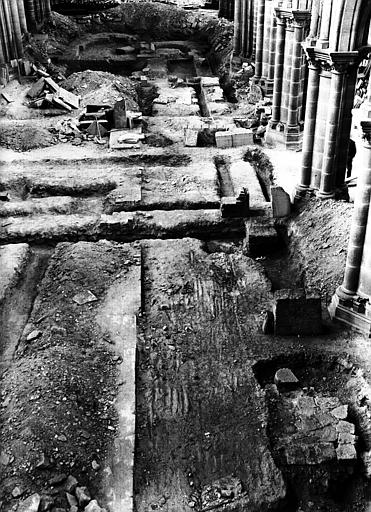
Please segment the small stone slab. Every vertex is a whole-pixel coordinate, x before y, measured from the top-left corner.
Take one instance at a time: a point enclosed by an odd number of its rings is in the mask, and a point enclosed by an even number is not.
[[[216,145],[219,148],[231,148],[233,145],[232,136],[231,132],[224,131],[220,131],[215,133]]]
[[[274,382],[279,390],[280,391],[290,391],[299,387],[299,381],[292,371],[288,368],[280,368],[275,374],[274,378]]]
[[[282,187],[278,186],[271,186],[271,196],[273,215],[274,218],[278,218],[287,216],[291,213],[291,209],[290,196]]]

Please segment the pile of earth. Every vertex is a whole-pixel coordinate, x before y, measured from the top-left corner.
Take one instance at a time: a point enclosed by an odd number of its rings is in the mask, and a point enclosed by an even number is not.
[[[53,137],[47,128],[31,125],[25,125],[20,122],[19,123],[0,125],[0,147],[4,147],[13,150],[22,152],[34,149],[47,147],[53,144]]]
[[[121,99],[126,99],[127,110],[139,111],[138,101],[138,97],[136,89],[133,83],[129,78],[115,75],[108,72],[87,70],[85,71],[73,73],[59,84],[67,90],[81,96],[81,105],[85,106],[89,104],[101,104],[112,105]]]
[[[314,198],[302,202],[296,215],[290,219],[288,229],[290,237],[289,242],[289,248],[292,258],[298,258],[299,254],[305,270],[306,287],[317,289],[328,304],[337,287],[341,284],[344,272],[350,228],[354,205],[348,202],[331,200],[325,201]]]

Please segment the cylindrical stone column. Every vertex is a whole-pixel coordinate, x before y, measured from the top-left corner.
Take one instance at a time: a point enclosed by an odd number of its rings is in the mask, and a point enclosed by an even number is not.
[[[346,300],[351,299],[358,293],[358,287],[361,295],[367,290],[370,295],[369,280],[371,267],[369,265],[367,273],[367,262],[370,263],[370,258],[371,252],[369,249],[367,257],[363,259],[365,266],[362,261],[364,250],[366,246],[366,230],[371,234],[371,222],[369,218],[370,210],[371,184],[371,121],[361,122],[361,124],[364,134],[364,165],[358,179],[357,192],[351,226],[348,249],[344,276],[342,285],[336,290],[336,294],[342,299]],[[360,281],[361,263],[365,270]],[[369,241],[369,248],[371,248],[371,238]],[[363,284],[360,284],[361,280]]]
[[[280,122],[280,114],[282,91],[284,58],[285,48],[286,23],[284,19],[277,18],[276,22],[277,26],[276,35],[275,64],[274,85],[273,89],[272,116],[270,125],[273,129]]]
[[[327,118],[328,103],[331,83],[331,72],[322,67],[320,70],[320,76],[318,100],[315,130],[312,160],[312,176],[311,187],[315,189],[319,189],[321,180],[321,175],[323,160],[323,155],[324,149]]]
[[[277,28],[276,21],[276,17],[272,15],[272,22],[270,36],[269,47],[268,66],[268,70],[266,84],[266,92],[267,96],[272,95],[273,91],[274,78],[275,68],[275,58],[276,40]]]
[[[317,110],[319,90],[319,67],[314,62],[310,62],[308,68],[309,68],[308,79],[307,98],[305,116],[305,120],[303,138],[302,159],[301,180],[300,184],[296,187],[296,197],[297,199],[304,196],[310,188],[312,176],[312,163],[315,131],[317,116]]]
[[[17,57],[22,59],[23,55],[23,49],[22,36],[20,22],[18,9],[17,0],[10,0],[10,7],[12,20],[12,24],[15,41],[16,46],[17,50]]]
[[[241,11],[242,3],[246,0],[235,0],[234,17],[234,32],[233,45],[234,53],[235,55],[239,55],[241,50]]]
[[[321,17],[320,36],[318,42],[318,46],[324,49],[329,47],[329,39],[330,29],[332,10],[332,6],[333,0],[323,0],[322,14]]]
[[[268,75],[269,57],[269,44],[271,31],[272,17],[272,8],[273,0],[266,0],[265,4],[264,21],[263,45],[262,66],[262,81],[264,81],[264,86]]]
[[[248,37],[247,18],[246,13],[247,5],[247,1],[249,0],[242,0],[241,11],[240,18],[241,16],[241,52],[242,56],[246,57],[247,37]]]
[[[348,156],[349,143],[352,124],[352,112],[354,101],[354,97],[357,78],[357,67],[354,65],[349,67],[349,71],[344,82],[343,90],[342,113],[339,125],[341,129],[338,134],[335,166],[336,170],[335,183],[336,187],[343,187],[345,179]]]
[[[334,187],[335,183],[334,176],[334,160],[336,152],[337,133],[339,128],[338,124],[339,114],[341,106],[342,95],[344,76],[345,71],[333,69],[331,73],[331,80],[330,95],[328,99],[329,108],[328,111],[324,150],[320,186],[318,197],[325,199],[334,197]]]
[[[320,12],[320,0],[312,0],[311,11],[311,20],[309,33],[308,38],[309,41],[314,41],[318,36],[319,10]]]
[[[22,33],[27,33],[28,29],[27,28],[27,24],[25,11],[24,4],[23,0],[17,0],[18,10],[19,14],[19,18],[21,27]]]
[[[3,0],[4,19],[6,28],[6,37],[9,42],[8,48],[9,52],[8,59],[14,59],[18,58],[17,52],[17,48],[16,44],[14,40],[14,34],[12,24],[12,17],[9,4],[9,0]]]
[[[262,76],[262,68],[264,37],[264,22],[265,4],[265,0],[257,0],[257,25],[256,38],[255,61],[255,71],[254,82],[257,83],[259,82]]]
[[[293,28],[294,28],[293,50],[292,55],[292,62],[288,106],[288,114],[287,121],[288,127],[294,127],[298,126],[298,102],[300,91],[301,65],[302,53],[301,43],[303,39],[304,28],[301,23],[294,22]]]
[[[290,85],[292,64],[293,44],[294,28],[291,23],[286,23],[286,39],[284,59],[283,82],[281,104],[280,121],[287,124],[288,108],[290,89]]]

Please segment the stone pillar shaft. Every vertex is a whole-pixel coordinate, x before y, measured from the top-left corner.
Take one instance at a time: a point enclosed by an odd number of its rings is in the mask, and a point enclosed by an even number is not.
[[[264,24],[263,41],[262,69],[262,79],[265,81],[268,75],[269,57],[269,43],[271,35],[272,6],[274,0],[266,0],[265,3]]]
[[[294,26],[294,35],[293,46],[292,63],[290,84],[288,108],[288,114],[287,123],[290,127],[298,125],[298,110],[300,89],[302,48],[301,45],[303,38],[304,29],[302,25],[296,24]]]
[[[300,197],[305,194],[310,187],[312,174],[312,164],[314,141],[315,128],[316,124],[317,110],[319,90],[319,68],[313,64],[310,64],[309,67],[307,97],[304,128],[302,158],[301,182],[297,189],[296,196]]]
[[[293,43],[294,29],[292,25],[286,24],[286,34],[285,38],[286,40],[284,58],[284,68],[283,75],[282,96],[281,101],[280,122],[287,123],[288,107],[290,91],[290,85],[292,65]]]
[[[323,0],[322,14],[321,18],[321,22],[319,44],[321,48],[329,48],[329,39],[330,29],[332,10],[332,0]]]
[[[331,77],[330,73],[322,69],[321,68],[320,73],[319,91],[315,129],[312,162],[312,187],[318,190],[320,186],[323,157],[327,119],[328,98],[330,93]]]
[[[339,114],[341,106],[342,92],[343,88],[344,72],[333,70],[331,73],[331,80],[330,95],[328,99],[329,106],[327,120],[324,149],[319,196],[324,199],[327,198],[334,197],[334,187],[335,183],[334,176],[334,159],[336,152],[336,145],[339,126],[338,127]]]
[[[259,82],[262,76],[263,53],[264,37],[264,22],[265,4],[265,0],[257,0],[257,23],[256,38],[255,61],[255,74],[254,81]]]
[[[275,55],[276,47],[277,33],[277,29],[276,18],[272,16],[272,23],[270,36],[269,47],[268,71],[267,77],[268,79],[273,81],[274,77],[275,67]]]
[[[280,120],[280,113],[282,93],[283,74],[283,70],[285,47],[285,38],[286,34],[285,25],[285,21],[281,19],[277,19],[276,41],[275,58],[275,73],[274,78],[273,101],[271,124],[273,128]]]
[[[361,265],[365,242],[366,231],[368,223],[367,220],[369,216],[371,191],[371,122],[367,121],[361,123],[363,129],[366,135],[364,147],[364,166],[358,178],[357,191],[350,233],[346,264],[343,282],[336,292],[338,296],[344,299],[350,299],[356,295],[358,289]]]
[[[313,0],[312,2],[311,15],[311,20],[309,34],[308,38],[312,40],[316,39],[318,34],[319,10],[320,12],[320,0]]]
[[[234,30],[233,47],[235,55],[239,54],[241,50],[241,9],[242,5],[241,5],[244,0],[235,0],[234,17]]]
[[[21,29],[18,9],[17,0],[10,0],[10,8],[12,20],[12,24],[15,41],[17,52],[17,57],[22,59],[23,55],[23,49]]]

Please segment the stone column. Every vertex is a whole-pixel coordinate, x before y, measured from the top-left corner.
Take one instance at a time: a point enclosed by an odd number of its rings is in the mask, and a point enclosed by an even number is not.
[[[276,23],[277,23],[275,56],[275,68],[273,92],[273,98],[272,117],[270,123],[270,128],[275,129],[280,120],[280,113],[282,93],[283,75],[284,54],[285,48],[286,23],[285,19],[277,17]]]
[[[263,43],[262,68],[262,77],[261,82],[265,87],[265,82],[267,78],[268,74],[269,58],[269,45],[271,35],[272,15],[272,8],[273,0],[266,0],[265,3],[264,24]]]
[[[253,38],[254,22],[254,1],[252,0],[247,0],[246,11],[246,28],[247,32],[246,41],[246,45],[245,56],[249,58],[252,54],[253,50],[252,42]]]
[[[17,0],[10,0],[10,8],[12,20],[12,24],[15,42],[16,47],[17,51],[17,57],[22,59],[23,55],[23,47],[21,30],[19,13],[18,10]]]
[[[282,89],[281,108],[280,119],[281,123],[287,123],[288,109],[289,96],[290,90],[290,86],[292,63],[293,44],[294,28],[292,24],[292,19],[286,21],[285,51],[284,58],[283,83]]]
[[[334,191],[335,184],[334,173],[334,160],[336,152],[336,144],[339,127],[338,123],[342,97],[344,77],[346,71],[345,67],[338,66],[337,69],[333,68],[331,72],[331,81],[330,94],[328,100],[328,108],[327,123],[325,135],[325,140],[322,165],[320,187],[318,195],[321,199],[334,198]]]
[[[309,60],[309,66],[307,96],[303,139],[302,158],[301,180],[300,184],[296,187],[296,199],[305,196],[310,189],[312,174],[312,164],[314,141],[315,131],[317,116],[317,111],[319,91],[319,66],[315,61]]]
[[[327,119],[328,101],[330,92],[331,80],[331,73],[321,61],[320,74],[319,89],[317,110],[314,140],[312,160],[312,181],[311,186],[315,189],[319,189],[321,180],[321,174],[323,161],[323,157]]]
[[[301,91],[301,79],[302,57],[302,48],[301,44],[304,37],[304,25],[309,18],[310,13],[301,13],[299,14],[294,14],[294,21],[293,25],[294,33],[292,58],[291,69],[291,75],[289,87],[288,107],[287,118],[286,142],[288,146],[297,146],[299,141],[299,120],[298,116],[299,98]]]
[[[323,0],[323,5],[322,10],[320,30],[320,36],[317,45],[320,48],[325,49],[329,48],[329,40],[330,28],[332,12],[332,6],[333,0]]]
[[[21,29],[23,33],[27,33],[28,29],[27,28],[27,24],[25,10],[24,4],[23,0],[17,0],[18,10],[20,18],[20,21]]]
[[[269,96],[273,94],[274,81],[275,67],[275,61],[276,39],[277,28],[276,21],[276,17],[272,16],[269,46],[268,63],[268,67],[266,83],[265,92]]]
[[[311,20],[309,34],[307,39],[308,43],[310,46],[314,46],[318,36],[319,10],[320,12],[320,0],[312,0],[311,13]]]
[[[233,45],[234,53],[235,55],[239,55],[241,51],[241,21],[242,23],[241,14],[241,4],[246,0],[235,0],[234,17],[234,32]]]
[[[254,83],[259,83],[262,76],[262,66],[264,38],[264,22],[265,4],[265,0],[257,0],[257,24],[256,37],[255,60],[255,75],[253,79]]]
[[[342,108],[342,115],[340,123],[341,129],[338,138],[337,144],[335,166],[336,170],[335,183],[336,188],[344,186],[349,144],[352,122],[352,112],[354,101],[355,90],[357,78],[357,72],[358,66],[350,65],[344,84],[343,95],[344,98]]]
[[[5,36],[9,42],[8,49],[9,52],[8,59],[15,59],[18,57],[15,43],[14,38],[14,34],[12,24],[12,17],[9,5],[8,0],[4,0],[3,3],[4,18],[4,22],[6,27]]]
[[[366,232],[370,210],[371,184],[371,121],[365,121],[361,123],[364,139],[364,167],[358,178],[357,191],[357,196],[355,202],[350,234],[345,271],[342,285],[336,291],[336,296],[344,301],[351,301],[356,295],[358,290],[362,259],[365,245]],[[369,265],[363,276],[363,282],[369,283],[370,271],[371,267]],[[367,261],[370,262],[370,252],[368,249],[368,257]],[[369,228],[371,228],[370,222]]]
[[[241,34],[241,54],[242,56],[246,56],[246,50],[248,33],[247,20],[246,12],[247,8],[247,4],[248,0],[242,0],[241,11],[240,17],[241,19],[241,27],[242,25]]]

